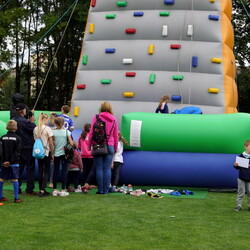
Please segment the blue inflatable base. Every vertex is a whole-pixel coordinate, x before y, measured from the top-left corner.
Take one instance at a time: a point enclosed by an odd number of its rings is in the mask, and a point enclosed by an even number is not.
[[[237,188],[237,183],[238,171],[234,169],[233,164],[235,161],[236,154],[197,153],[179,152],[166,152],[144,151],[124,151],[124,163],[121,169],[120,176],[120,183],[136,185],[169,186],[197,187],[218,188]],[[74,140],[77,141],[82,131],[76,128],[73,132]]]
[[[212,188],[237,188],[237,181],[238,171],[234,169],[233,165],[236,155],[232,154],[222,154],[200,153],[170,152],[135,151],[125,151],[123,155],[124,157],[124,163],[121,169],[120,178],[120,183],[138,185],[159,186],[163,185],[164,186],[203,187]]]

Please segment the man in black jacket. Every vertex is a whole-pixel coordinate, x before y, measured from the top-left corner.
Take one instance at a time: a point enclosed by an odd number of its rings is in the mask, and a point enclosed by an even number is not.
[[[22,183],[22,176],[24,168],[26,167],[27,183],[26,191],[27,195],[35,195],[34,188],[35,188],[34,184],[35,166],[35,160],[32,156],[32,151],[34,142],[33,131],[36,126],[34,122],[35,122],[35,118],[31,112],[31,117],[29,120],[25,118],[26,112],[26,107],[24,104],[20,103],[16,105],[16,115],[13,119],[17,122],[18,131],[17,129],[16,133],[19,137],[20,136],[22,141],[21,146],[21,153],[19,163],[19,193],[23,192],[22,191],[21,189]]]

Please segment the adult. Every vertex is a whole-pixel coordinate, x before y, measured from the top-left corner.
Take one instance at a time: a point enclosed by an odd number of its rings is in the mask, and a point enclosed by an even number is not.
[[[116,119],[113,115],[112,107],[109,102],[102,102],[100,109],[99,118],[105,122],[106,133],[107,137],[108,150],[108,154],[103,156],[95,156],[94,161],[96,169],[96,178],[98,186],[98,190],[97,194],[108,194],[109,187],[111,180],[111,166],[113,157],[115,152],[117,152],[118,144],[118,124]],[[89,148],[90,148],[92,144],[96,144],[93,140],[93,128],[97,118],[94,116],[92,120],[92,124],[87,143]]]
[[[24,117],[27,119],[28,119],[28,115],[30,111],[30,110],[27,105],[24,104],[24,96],[19,93],[14,93],[12,96],[12,101],[13,103],[11,107],[10,108],[10,119],[12,119],[17,115],[16,112],[16,106],[19,104],[23,104],[25,105],[26,111],[26,113]]]
[[[35,164],[35,160],[32,156],[32,151],[34,142],[33,133],[34,130],[36,126],[34,122],[35,122],[35,118],[32,112],[29,112],[29,119],[25,119],[26,113],[26,106],[22,103],[20,103],[16,105],[16,116],[13,118],[17,123],[18,130],[16,132],[17,135],[21,137],[21,153],[19,161],[19,193],[22,193],[21,187],[22,185],[22,175],[25,168],[26,167],[27,184],[26,191],[27,195],[37,195],[34,191],[35,185],[34,186]]]
[[[39,138],[41,138],[43,145],[45,149],[45,156],[43,159],[39,159],[38,162],[39,172],[38,176],[40,193],[39,191],[39,197],[44,197],[49,195],[49,193],[45,190],[49,178],[50,168],[50,162],[52,158],[54,161],[54,155],[53,157],[54,150],[53,133],[50,127],[47,126],[49,120],[49,116],[48,115],[44,113],[40,113],[38,119],[38,125],[34,130],[34,138],[35,140]]]
[[[160,112],[161,113],[169,113],[169,111],[167,103],[169,102],[170,98],[168,95],[164,95],[166,96],[162,96],[159,103],[157,108],[155,112],[156,113]]]

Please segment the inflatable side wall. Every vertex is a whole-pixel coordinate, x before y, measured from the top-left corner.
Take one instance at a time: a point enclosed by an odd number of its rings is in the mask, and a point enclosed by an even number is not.
[[[238,154],[242,152],[244,142],[250,138],[250,115],[245,113],[208,115],[178,114],[166,114],[144,113],[135,112],[123,115],[122,122],[122,130],[124,137],[128,139],[130,143],[129,149],[144,151],[157,151],[182,152],[220,153],[233,154]]]

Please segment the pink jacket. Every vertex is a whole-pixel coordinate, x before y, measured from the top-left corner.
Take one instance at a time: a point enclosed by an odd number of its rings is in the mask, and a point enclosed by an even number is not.
[[[87,141],[88,143],[89,132],[86,136],[85,140],[82,139],[81,136],[79,137],[78,142],[78,148],[81,152],[81,158],[93,158],[92,153],[91,155],[91,150],[88,150],[88,146]]]
[[[117,152],[118,142],[118,124],[116,118],[111,114],[107,112],[101,112],[99,115],[99,116],[106,124],[106,132],[108,139],[108,145],[110,145],[114,147],[115,152]],[[92,120],[92,124],[91,129],[89,135],[89,139],[87,143],[88,147],[91,147],[92,143],[93,130],[93,126],[96,120],[96,116],[94,116]],[[112,129],[112,133],[111,130]],[[111,132],[111,134],[109,133]],[[113,130],[112,128],[113,127]]]
[[[82,170],[83,168],[82,160],[81,159],[80,154],[76,149],[74,152],[74,158],[72,163],[70,164],[69,165],[69,169],[74,169],[74,168]]]

